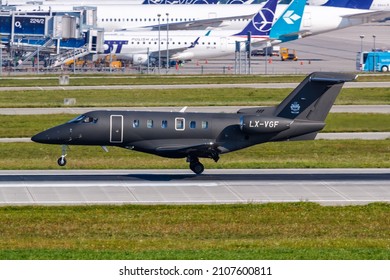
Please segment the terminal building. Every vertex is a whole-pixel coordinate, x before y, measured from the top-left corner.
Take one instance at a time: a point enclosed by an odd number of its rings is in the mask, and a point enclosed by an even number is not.
[[[96,8],[83,6],[85,7],[75,7],[69,11],[34,11],[26,12],[16,11],[11,9],[7,10],[3,9],[0,13],[0,38],[2,46],[2,65],[5,66],[21,67],[27,63],[42,64],[46,67],[51,68],[62,65],[68,61],[89,55],[96,54],[103,51],[103,29],[96,27]]]

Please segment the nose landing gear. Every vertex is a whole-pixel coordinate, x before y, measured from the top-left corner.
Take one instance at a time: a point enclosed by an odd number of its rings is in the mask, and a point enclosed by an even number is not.
[[[67,156],[66,151],[67,147],[66,145],[62,145],[62,154],[60,158],[58,158],[57,162],[59,166],[65,166],[67,162],[66,159],[66,154]]]

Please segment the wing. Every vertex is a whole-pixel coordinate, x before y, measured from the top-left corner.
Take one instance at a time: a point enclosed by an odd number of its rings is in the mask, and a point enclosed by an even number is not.
[[[170,31],[171,30],[201,30],[209,28],[217,27],[221,27],[229,25],[229,24],[225,22],[228,22],[232,20],[245,19],[251,19],[254,14],[249,14],[251,15],[237,16],[229,17],[213,18],[198,20],[181,22],[163,23],[159,25],[154,25],[146,26],[141,29],[158,30],[167,30],[168,27]],[[120,29],[119,31],[124,31],[127,29]],[[137,28],[138,31],[140,28]]]
[[[380,10],[382,11],[374,11],[370,10],[370,11],[348,15],[341,16],[346,19],[360,19],[368,23],[374,21],[379,21],[379,22],[388,20],[388,19],[390,16],[390,11]]]
[[[220,157],[219,156],[218,145],[213,142],[213,140],[209,139],[165,139],[161,140],[153,140],[141,141],[133,144],[134,150],[138,150],[149,153],[172,158],[182,158],[191,155],[199,157],[208,158],[212,158],[216,160]]]

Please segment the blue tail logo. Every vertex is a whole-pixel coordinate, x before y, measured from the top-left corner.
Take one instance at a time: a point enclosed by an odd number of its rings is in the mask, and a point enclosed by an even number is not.
[[[294,40],[298,38],[304,10],[306,4],[306,0],[293,0],[282,14],[274,24],[270,33],[270,39],[280,40],[283,42]]]
[[[239,36],[247,36],[248,32],[252,32],[251,33],[253,37],[262,37],[269,36],[273,24],[277,2],[279,0],[268,0],[261,10],[255,15],[244,29],[240,32],[234,35]]]

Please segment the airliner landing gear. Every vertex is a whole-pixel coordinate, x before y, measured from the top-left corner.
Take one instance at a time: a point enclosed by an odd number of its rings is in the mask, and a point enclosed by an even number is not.
[[[190,163],[190,168],[195,174],[199,175],[199,174],[203,173],[204,169],[204,167],[202,163],[200,163],[198,158],[196,157],[188,157],[186,161]]]
[[[60,158],[58,158],[57,162],[59,166],[65,166],[67,162],[66,159],[66,154],[67,156],[66,151],[67,147],[66,145],[62,145],[62,154]]]

